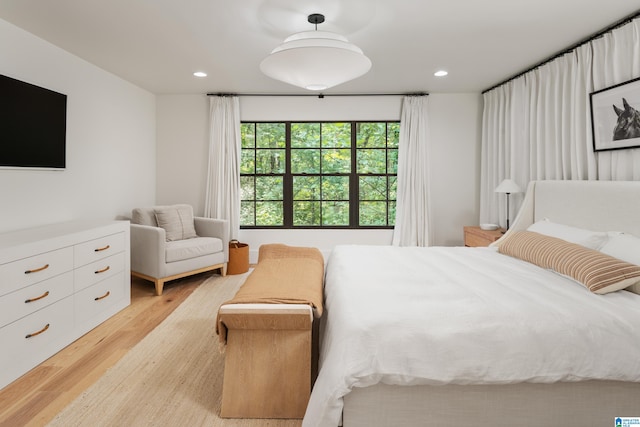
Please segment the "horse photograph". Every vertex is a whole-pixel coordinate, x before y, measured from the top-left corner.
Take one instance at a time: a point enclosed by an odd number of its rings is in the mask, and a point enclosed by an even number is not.
[[[640,137],[640,112],[629,105],[626,99],[622,97],[623,105],[623,109],[618,108],[614,103],[613,108],[617,116],[617,122],[613,132],[613,141]]]
[[[594,152],[612,150],[635,148],[640,147],[640,77],[635,79],[590,93],[592,134]]]

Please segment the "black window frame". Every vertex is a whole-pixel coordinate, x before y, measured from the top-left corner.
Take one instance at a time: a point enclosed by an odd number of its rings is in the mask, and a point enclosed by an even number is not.
[[[244,147],[240,150],[255,150],[254,159],[256,159],[258,149],[263,150],[285,150],[285,170],[283,174],[271,174],[255,173],[249,174],[240,172],[240,177],[254,177],[254,195],[255,189],[256,177],[267,176],[282,176],[283,192],[282,196],[283,210],[283,225],[240,225],[240,229],[313,229],[320,230],[353,229],[394,229],[395,217],[391,217],[390,203],[397,203],[397,156],[398,146],[389,146],[389,124],[396,125],[399,133],[400,120],[335,120],[277,121],[269,120],[267,121],[242,121],[241,125],[254,125],[254,146],[248,149]],[[348,123],[351,127],[350,134],[351,167],[349,173],[299,173],[295,174],[291,172],[291,153],[292,148],[291,128],[292,124],[321,124],[331,124]],[[349,225],[294,225],[293,201],[293,180],[295,176],[320,176],[345,176],[349,176]],[[385,123],[386,133],[385,147],[372,148],[378,150],[385,150],[385,163],[386,173],[358,173],[358,159],[357,152],[363,148],[357,148],[357,126],[361,123]],[[359,185],[360,177],[383,176],[387,178],[386,199],[378,199],[374,201],[384,201],[386,205],[386,225],[359,225],[360,202],[368,200],[359,200]],[[271,148],[257,147],[257,124],[285,124],[285,148],[277,147]],[[395,151],[396,171],[391,173],[389,169],[389,151]],[[390,191],[389,179],[396,179],[396,198],[391,198]],[[252,199],[254,206],[254,221],[255,219],[255,205],[262,201],[280,201],[278,200],[262,200]],[[323,151],[322,141],[319,146],[307,149]],[[331,201],[320,198],[317,202]],[[292,149],[302,149],[298,147]]]

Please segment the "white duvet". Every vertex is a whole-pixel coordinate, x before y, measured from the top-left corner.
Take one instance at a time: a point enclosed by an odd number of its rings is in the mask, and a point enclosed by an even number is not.
[[[338,246],[333,251],[327,266],[325,292],[325,321],[320,353],[320,368],[303,423],[304,427],[334,427],[338,425],[345,395],[353,388],[382,383],[396,385],[423,384],[500,384],[504,383],[574,381],[589,379],[602,379],[640,382],[640,296],[626,291],[597,296],[576,282],[522,261],[497,253],[493,248],[411,248],[376,246]]]

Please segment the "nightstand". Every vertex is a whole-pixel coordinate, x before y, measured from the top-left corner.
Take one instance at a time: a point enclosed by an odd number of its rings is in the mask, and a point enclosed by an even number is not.
[[[504,235],[504,229],[500,228],[496,230],[483,230],[478,226],[464,226],[464,245],[470,247],[480,247],[487,246],[500,238]]]

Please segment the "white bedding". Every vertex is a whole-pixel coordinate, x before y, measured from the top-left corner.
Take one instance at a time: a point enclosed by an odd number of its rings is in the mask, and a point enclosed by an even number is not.
[[[620,291],[605,295],[595,295],[576,282],[522,261],[498,253],[492,248],[408,248],[377,246],[338,246],[333,251],[327,266],[325,290],[325,327],[320,349],[320,369],[302,426],[336,427],[340,419],[344,397],[353,388],[382,383],[394,385],[429,384],[498,384],[528,382],[549,382],[600,379],[640,382],[640,296],[626,291]]]

